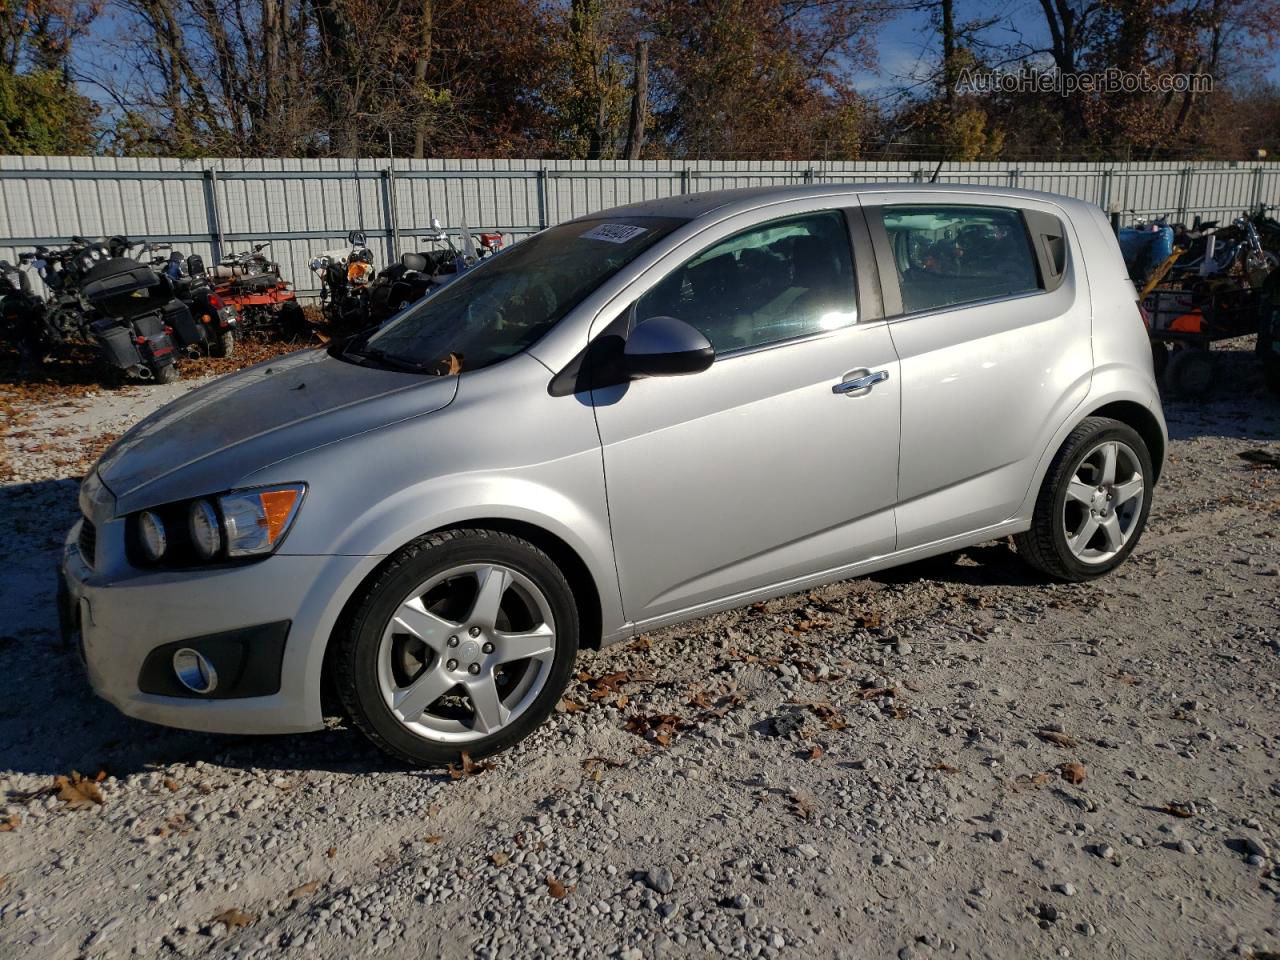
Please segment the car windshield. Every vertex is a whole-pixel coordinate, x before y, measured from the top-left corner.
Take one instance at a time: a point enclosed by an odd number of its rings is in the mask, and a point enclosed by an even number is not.
[[[569,222],[547,229],[480,264],[388,322],[384,327],[347,347],[346,354],[434,374],[445,375],[478,369],[515,355],[534,343],[610,276],[685,221],[677,218],[635,217],[611,217]]]

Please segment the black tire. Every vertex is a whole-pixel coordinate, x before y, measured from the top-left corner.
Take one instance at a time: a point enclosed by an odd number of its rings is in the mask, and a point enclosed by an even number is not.
[[[1031,529],[1014,537],[1017,553],[1033,567],[1055,579],[1071,582],[1081,582],[1105,575],[1120,565],[1137,545],[1145,526],[1151,504],[1153,470],[1149,451],[1141,436],[1126,424],[1106,417],[1089,417],[1080,423],[1068,436],[1050,464],[1036,501]],[[1067,532],[1062,521],[1069,483],[1089,453],[1101,443],[1112,439],[1121,441],[1132,449],[1140,460],[1142,477],[1146,480],[1142,505],[1131,533],[1121,549],[1109,560],[1097,564],[1083,562],[1072,553],[1067,542]]]
[[[278,316],[281,331],[286,336],[292,338],[310,335],[311,330],[302,307],[294,300],[289,300],[280,305]]]
[[[1163,377],[1168,366],[1169,358],[1169,347],[1165,342],[1157,340],[1152,340],[1151,345],[1154,375],[1157,380]]]
[[[579,643],[579,622],[573,593],[561,570],[542,549],[513,535],[486,529],[457,529],[428,535],[415,540],[395,554],[359,600],[354,613],[339,630],[331,663],[336,691],[350,719],[374,744],[397,759],[413,766],[438,766],[459,761],[464,750],[472,759],[503,751],[523,739],[547,719],[571,678]],[[383,631],[400,604],[421,583],[456,566],[474,563],[498,563],[517,571],[532,581],[548,600],[555,619],[555,650],[546,680],[527,709],[495,733],[461,744],[431,740],[408,729],[386,704],[378,682],[378,658]]]
[[[233,356],[235,347],[235,339],[233,331],[228,330],[221,333],[218,338],[212,352],[213,356],[220,358],[228,358]]]
[[[1262,368],[1264,381],[1271,392],[1280,397],[1280,357],[1271,356],[1262,358]]]
[[[1186,400],[1199,400],[1207,398],[1213,391],[1217,374],[1215,358],[1211,350],[1198,348],[1186,348],[1175,351],[1169,363],[1164,380],[1175,397]]]
[[[170,363],[166,363],[157,367],[153,370],[154,378],[154,382],[161,384],[167,384],[175,382],[179,379],[180,375],[176,364]]]

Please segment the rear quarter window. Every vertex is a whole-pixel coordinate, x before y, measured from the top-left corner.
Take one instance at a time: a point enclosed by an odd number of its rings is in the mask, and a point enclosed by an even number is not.
[[[1018,209],[986,206],[922,205],[887,205],[880,210],[900,288],[904,314],[975,302],[1030,293],[1043,289],[1036,256],[1024,218]]]

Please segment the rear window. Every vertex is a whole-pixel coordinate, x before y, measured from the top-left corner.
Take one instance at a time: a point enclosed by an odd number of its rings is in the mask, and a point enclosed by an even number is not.
[[[909,313],[1038,291],[1042,288],[1036,259],[1021,212],[1011,208],[940,205],[889,205],[881,208],[882,223],[887,234],[901,290],[903,311]]]

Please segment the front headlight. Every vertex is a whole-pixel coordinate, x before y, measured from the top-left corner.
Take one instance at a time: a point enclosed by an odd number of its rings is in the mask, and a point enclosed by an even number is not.
[[[148,509],[129,517],[129,554],[135,565],[150,567],[183,567],[230,561],[245,561],[268,555],[278,548],[295,520],[306,490],[305,484],[295,483],[232,491],[219,495],[176,502]]]
[[[165,554],[168,542],[164,523],[156,513],[151,511],[145,511],[140,515],[138,526],[140,544],[148,559],[153,562],[159,561]]]
[[[223,520],[228,557],[247,557],[270,553],[284,537],[296,516],[305,488],[301,483],[233,492],[218,498]]]

